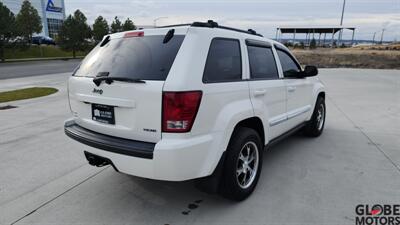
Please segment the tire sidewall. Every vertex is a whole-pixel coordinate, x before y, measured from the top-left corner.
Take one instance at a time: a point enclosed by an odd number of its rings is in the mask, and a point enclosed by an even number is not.
[[[326,113],[326,107],[324,99],[325,98],[319,97],[317,101],[317,103],[314,111],[313,120],[313,124],[314,128],[318,134],[319,135],[321,134],[323,130],[325,125]],[[323,123],[321,129],[318,129],[318,125],[317,116],[319,108],[322,105],[324,109],[323,118]]]
[[[248,197],[254,190],[259,178],[261,172],[262,166],[263,148],[261,140],[257,132],[249,128],[240,128],[232,137],[231,143],[229,144],[227,158],[225,164],[224,176],[225,180],[226,189],[230,189],[229,198],[233,198],[236,200],[242,200]],[[256,174],[252,184],[248,188],[244,189],[240,187],[237,181],[236,175],[237,163],[240,151],[244,145],[250,141],[256,144],[259,156],[259,160]]]
[[[304,130],[306,135],[312,137],[317,137],[321,135],[324,129],[324,128],[326,121],[326,110],[325,99],[322,97],[318,97],[315,105],[313,113],[311,118],[306,125]],[[318,125],[317,118],[318,110],[321,104],[322,104],[324,108],[323,123],[321,129],[318,129]]]

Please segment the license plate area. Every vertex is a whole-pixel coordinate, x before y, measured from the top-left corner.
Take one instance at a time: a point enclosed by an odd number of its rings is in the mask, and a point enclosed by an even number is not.
[[[103,123],[108,124],[115,124],[115,117],[114,110],[114,106],[105,105],[97,104],[91,104],[92,112],[92,120]]]

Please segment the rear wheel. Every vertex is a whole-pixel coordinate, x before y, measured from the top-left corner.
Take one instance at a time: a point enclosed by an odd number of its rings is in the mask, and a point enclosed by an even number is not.
[[[316,137],[320,136],[323,130],[325,123],[326,112],[325,99],[322,97],[318,97],[317,100],[312,117],[311,118],[308,122],[304,129],[305,134],[308,136],[312,137]]]
[[[227,198],[238,201],[244,200],[246,198],[253,192],[258,181],[262,165],[262,156],[263,148],[261,140],[257,132],[252,129],[243,127],[236,130],[233,135],[229,144],[223,171],[220,193]]]

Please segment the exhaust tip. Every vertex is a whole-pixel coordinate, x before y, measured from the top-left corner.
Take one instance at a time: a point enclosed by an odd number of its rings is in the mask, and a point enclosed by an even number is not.
[[[102,167],[107,165],[111,165],[118,171],[113,164],[110,159],[93,154],[86,151],[84,151],[85,156],[87,160],[90,165],[98,167]]]
[[[109,164],[110,163],[105,160],[99,157],[92,156],[88,156],[87,159],[90,165],[100,167],[105,166]]]

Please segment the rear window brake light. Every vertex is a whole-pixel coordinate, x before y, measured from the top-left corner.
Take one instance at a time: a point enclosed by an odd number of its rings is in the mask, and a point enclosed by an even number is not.
[[[137,37],[143,37],[144,35],[144,31],[137,31],[133,32],[128,32],[124,34],[124,38]]]

